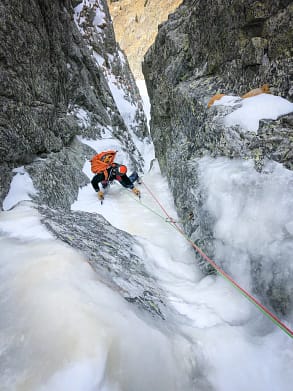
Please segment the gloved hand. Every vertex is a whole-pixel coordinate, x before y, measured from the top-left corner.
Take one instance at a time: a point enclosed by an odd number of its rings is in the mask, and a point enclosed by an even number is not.
[[[104,193],[102,191],[98,191],[98,194],[97,192],[99,200],[103,200],[104,198]]]
[[[140,191],[138,189],[134,187],[132,190],[132,191],[136,196],[140,197]]]

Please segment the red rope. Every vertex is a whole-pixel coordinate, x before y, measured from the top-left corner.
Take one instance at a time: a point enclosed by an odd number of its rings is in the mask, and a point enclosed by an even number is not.
[[[216,271],[231,283],[235,287],[247,298],[253,303],[267,316],[276,324],[288,335],[293,339],[293,331],[288,327],[276,316],[270,311],[253,296],[250,294],[243,288],[231,277],[223,270],[211,259],[194,243],[191,239],[187,237],[182,229],[178,225],[175,220],[171,217],[163,206],[154,194],[146,184],[142,181],[143,184],[147,190],[151,195],[166,215],[168,218],[170,223],[178,230],[192,246],[206,261],[214,267]]]

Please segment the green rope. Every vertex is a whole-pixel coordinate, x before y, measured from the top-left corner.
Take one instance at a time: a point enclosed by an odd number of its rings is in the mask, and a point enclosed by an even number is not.
[[[159,217],[166,222],[166,218],[163,216],[159,214],[159,213],[152,209],[141,201],[141,197],[139,200],[138,197],[131,194],[131,191],[125,189],[127,193],[127,194],[130,198],[135,200],[135,202],[139,203],[141,205],[157,216]]]
[[[189,238],[181,228],[177,226],[177,222],[168,216],[168,219],[166,219],[162,216],[138,200],[135,200],[152,212],[169,224],[187,240],[202,257],[209,262],[220,276],[221,276],[233,286],[239,292],[245,297],[253,304],[266,316],[284,332],[290,337],[293,338],[293,334],[292,330],[288,327],[273,314],[256,299],[247,292],[235,281],[229,276],[213,261]],[[156,200],[152,194],[150,193],[153,197]],[[168,215],[166,211],[164,212]]]

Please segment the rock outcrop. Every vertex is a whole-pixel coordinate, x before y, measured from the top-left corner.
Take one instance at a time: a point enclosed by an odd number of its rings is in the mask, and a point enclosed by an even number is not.
[[[172,317],[170,309],[167,304],[166,295],[158,286],[154,278],[147,272],[141,259],[133,249],[136,246],[140,246],[132,236],[123,231],[117,229],[112,226],[101,216],[97,217],[91,213],[64,211],[64,209],[55,209],[41,206],[39,210],[43,217],[43,222],[49,230],[55,234],[61,240],[84,254],[89,261],[93,269],[98,273],[99,279],[114,290],[118,292],[128,301],[135,304],[138,308],[146,310],[154,316],[164,319]]]
[[[272,93],[293,101],[292,78],[293,31],[292,26],[293,6],[291,1],[225,1],[204,1],[186,0],[160,27],[155,43],[148,51],[144,59],[143,68],[151,103],[151,133],[162,172],[167,175],[178,211],[185,224],[185,230],[210,256],[214,257],[214,219],[203,206],[206,195],[200,187],[198,161],[202,156],[248,159],[253,159],[257,172],[262,172],[264,161],[268,159],[281,163],[288,169],[293,170],[293,138],[292,115],[288,115],[276,121],[261,121],[259,132],[245,132],[238,127],[224,127],[223,117],[232,111],[231,107],[219,106],[206,107],[209,100],[215,93],[221,93],[240,96],[251,89],[269,83]],[[292,277],[292,271],[288,265],[289,269],[281,270],[282,278],[271,280],[271,288],[265,290],[259,286],[261,272],[254,280],[254,288],[268,298],[276,311],[286,312],[292,305],[292,293],[289,288],[279,296],[271,292],[276,291]],[[254,269],[266,261],[259,254],[250,259]],[[187,218],[191,212],[195,215],[192,221]],[[285,309],[280,307],[280,301],[283,301]],[[272,267],[277,267],[272,258]]]

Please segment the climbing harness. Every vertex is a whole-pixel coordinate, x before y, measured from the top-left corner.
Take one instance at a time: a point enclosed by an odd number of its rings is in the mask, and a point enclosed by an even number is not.
[[[243,288],[231,277],[223,270],[211,259],[190,239],[185,233],[182,228],[178,226],[178,222],[177,222],[171,217],[163,206],[157,198],[144,181],[141,181],[144,186],[148,192],[160,207],[164,213],[167,217],[166,219],[162,216],[146,206],[140,202],[143,206],[150,210],[164,220],[172,225],[192,246],[201,256],[204,260],[208,262],[216,271],[220,275],[227,281],[252,303],[265,315],[272,321],[284,332],[290,337],[293,338],[293,331],[288,327],[276,316],[270,311],[253,296],[249,293]]]

